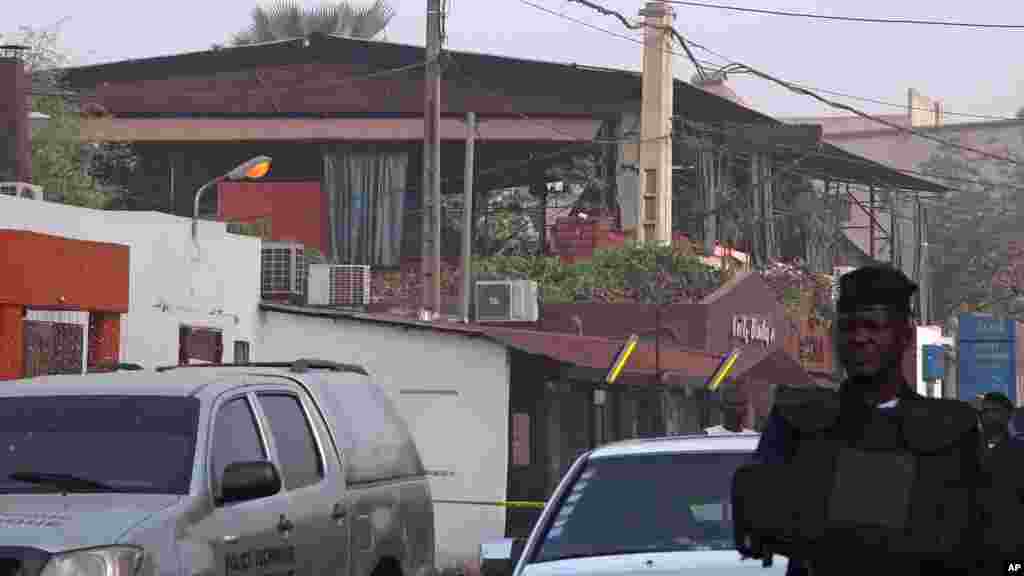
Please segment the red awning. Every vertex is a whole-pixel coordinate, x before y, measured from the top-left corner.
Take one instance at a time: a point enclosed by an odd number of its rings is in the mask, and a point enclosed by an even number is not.
[[[379,142],[418,141],[423,140],[423,118],[109,118],[83,118],[81,122],[81,138],[88,142],[228,142],[251,141],[375,141]],[[483,118],[478,121],[477,140],[493,142],[582,142],[594,140],[602,121],[590,118],[564,118],[538,117],[529,119],[513,118]],[[441,140],[465,140],[467,129],[463,119],[443,118],[441,122]]]

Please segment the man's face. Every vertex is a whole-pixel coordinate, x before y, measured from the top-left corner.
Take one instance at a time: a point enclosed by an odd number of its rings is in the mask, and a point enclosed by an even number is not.
[[[838,352],[843,366],[852,377],[874,377],[893,365],[898,364],[906,347],[909,343],[909,328],[903,318],[883,309],[864,309],[840,315],[838,327]]]
[[[983,401],[981,408],[981,418],[983,427],[987,434],[992,435],[998,435],[1007,431],[1011,413],[1006,407],[999,403],[990,401]]]

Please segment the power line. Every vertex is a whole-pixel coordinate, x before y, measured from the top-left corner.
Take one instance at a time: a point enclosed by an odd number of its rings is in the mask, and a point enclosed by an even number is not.
[[[629,29],[642,29],[645,24],[637,23],[632,23],[626,19],[624,15],[617,11],[606,8],[588,0],[569,0],[567,1],[578,3],[597,11],[604,15],[616,17]],[[701,65],[697,60],[689,49],[687,40],[673,28],[669,26],[669,30],[680,44],[689,59],[694,65],[697,71],[699,77],[703,80],[706,76]]]
[[[642,40],[610,30],[550,9],[527,0],[518,0],[523,4],[566,20],[620,39],[643,45]],[[819,92],[876,104],[899,108],[904,110],[908,108],[907,104],[900,104],[879,99],[855,95],[843,92],[816,87],[803,82],[792,82],[794,85]],[[692,40],[688,43],[696,48],[703,50],[726,61],[724,65],[719,63],[697,58],[696,61],[709,68],[720,72],[731,73],[743,73],[742,69],[729,58],[710,49]],[[942,115],[966,117],[979,119],[1003,121],[1016,121],[1020,118],[959,112],[943,109]],[[909,109],[932,112],[931,108],[911,107]],[[670,53],[678,57],[686,57],[686,55],[669,50]]]
[[[880,166],[895,171],[924,178],[938,179],[953,182],[1019,191],[1024,193],[1024,186],[1020,186],[1007,182],[996,182],[985,179],[977,179],[942,175],[904,168],[894,167],[854,155],[845,156],[819,151],[814,153],[815,157],[834,160],[867,167],[877,168]],[[715,133],[721,135],[729,134],[725,129],[695,122],[680,117],[679,120],[699,131]],[[733,127],[759,127],[764,125],[752,123],[727,123]],[[820,176],[803,173],[797,169],[793,171],[817,178]]]
[[[642,46],[645,43],[640,39],[615,32],[551,9],[528,0],[517,0],[523,4],[544,12],[620,39],[628,40]],[[684,44],[684,48],[688,54],[682,54],[669,49],[667,51],[668,53],[682,58],[686,58],[696,66],[699,75],[704,75],[701,65],[707,65],[713,68],[720,67],[715,63],[695,58]],[[595,5],[591,2],[587,2],[586,5],[600,11],[605,9]],[[620,13],[608,10],[618,17],[624,18]],[[690,42],[694,47],[700,47],[696,43]],[[627,25],[630,29],[634,29],[631,25]],[[566,0],[569,1],[579,1],[577,0]]]
[[[1022,165],[1023,163],[1015,159],[946,140],[873,116],[851,106],[830,100],[809,89],[798,86],[747,65],[733,61],[726,69],[731,67],[780,85],[794,92],[808,96],[821,102],[831,107],[847,111],[859,116],[924,139],[929,140],[951,147],[966,150],[987,157],[1016,165]],[[732,60],[705,47],[694,44],[697,46],[725,60]]]
[[[754,13],[778,16],[796,17],[825,20],[867,23],[927,25],[966,28],[1024,30],[1024,25],[1008,24],[973,23],[949,21],[891,18],[875,18],[840,16],[833,16],[817,14],[752,8],[695,2],[686,0],[665,0],[667,3],[697,7],[712,8],[741,12]]]

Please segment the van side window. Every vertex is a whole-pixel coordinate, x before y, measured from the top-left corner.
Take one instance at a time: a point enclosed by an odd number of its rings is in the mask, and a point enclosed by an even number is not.
[[[246,398],[239,397],[222,404],[216,416],[211,454],[211,465],[214,494],[219,495],[220,480],[226,467],[232,463],[246,461],[268,461],[267,452],[260,436],[255,417]]]
[[[324,477],[324,464],[313,437],[312,428],[298,398],[289,394],[268,394],[258,394],[259,401],[267,420],[280,464],[285,489],[292,490],[315,484]]]

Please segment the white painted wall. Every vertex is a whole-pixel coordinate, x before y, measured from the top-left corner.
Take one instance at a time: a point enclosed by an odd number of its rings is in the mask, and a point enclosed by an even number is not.
[[[0,196],[0,229],[23,230],[81,240],[122,244],[130,247],[130,311],[122,317],[120,357],[123,362],[139,363],[146,368],[178,363],[179,325],[183,324],[221,329],[223,336],[225,357],[229,362],[233,357],[233,343],[237,340],[249,341],[253,351],[260,295],[260,239],[227,234],[223,222],[200,222],[197,247],[191,240],[191,220],[155,212],[111,211],[92,210],[54,203]],[[69,277],[68,281],[88,281]]]
[[[506,499],[508,450],[509,370],[507,348],[483,339],[417,328],[263,311],[257,337],[256,352],[265,362],[310,357],[363,365],[396,403],[401,414],[408,422],[427,470],[433,473],[430,483],[434,499],[500,501]],[[477,558],[480,543],[504,537],[505,516],[503,508],[439,503],[435,504],[436,560],[439,568],[451,567]]]

